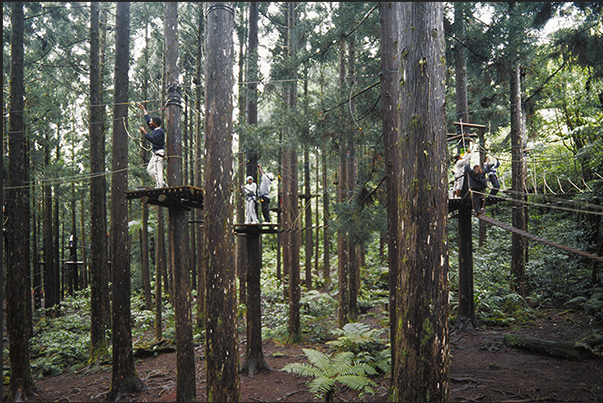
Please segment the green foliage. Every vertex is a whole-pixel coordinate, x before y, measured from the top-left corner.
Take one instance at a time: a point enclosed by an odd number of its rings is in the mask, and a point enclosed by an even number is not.
[[[344,325],[343,329],[336,328],[332,332],[334,335],[339,336],[336,340],[328,342],[327,343],[339,351],[349,351],[356,354],[362,351],[370,352],[382,350],[383,341],[379,338],[387,330],[383,328],[379,329],[371,329],[369,325],[361,322],[355,322]]]
[[[343,329],[339,329],[332,330],[332,334],[338,336],[336,340],[326,342],[326,344],[331,346],[338,351],[348,351],[354,354],[356,362],[367,364],[384,374],[391,372],[391,349],[386,346],[390,345],[382,339],[382,335],[387,332],[386,328],[371,329],[367,324],[360,322],[355,322],[344,325]]]
[[[367,376],[376,375],[374,368],[364,363],[355,362],[353,353],[345,351],[330,355],[311,349],[303,349],[304,353],[310,362],[310,364],[302,363],[290,363],[282,367],[284,371],[295,373],[307,377],[315,377],[309,384],[310,390],[317,398],[321,398],[325,397],[325,401],[332,401],[328,398],[337,392],[339,385],[346,386],[357,391],[361,391],[361,395],[367,393],[374,394],[373,387],[377,384]]]
[[[330,295],[326,293],[323,293],[317,290],[311,290],[302,293],[300,300],[300,305],[303,313],[318,318],[324,318],[333,314],[339,303]]]
[[[61,303],[61,309],[62,315],[52,320],[42,316],[34,328],[34,333],[30,341],[30,354],[32,358],[32,372],[40,376],[55,375],[59,374],[67,367],[84,365],[87,361],[90,348],[90,322],[89,299],[86,291],[75,292],[75,297],[67,296]],[[43,310],[39,313],[44,314]]]

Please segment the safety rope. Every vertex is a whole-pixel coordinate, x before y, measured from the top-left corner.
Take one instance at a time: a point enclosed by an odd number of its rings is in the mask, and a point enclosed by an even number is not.
[[[586,252],[581,251],[573,248],[550,241],[514,227],[503,223],[483,214],[476,216],[481,220],[504,229],[511,232],[516,233],[525,237],[550,246],[561,249],[568,252],[577,254],[587,258],[603,262],[603,257]]]

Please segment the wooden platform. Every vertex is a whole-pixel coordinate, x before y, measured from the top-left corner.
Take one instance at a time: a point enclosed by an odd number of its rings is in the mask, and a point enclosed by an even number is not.
[[[138,188],[132,191],[126,191],[126,199],[141,199],[145,203],[171,208],[178,208],[188,210],[194,208],[203,209],[203,190],[189,185],[183,186],[163,188]]]
[[[240,234],[245,234],[256,235],[260,233],[278,233],[283,232],[279,224],[274,223],[264,224],[260,223],[258,224],[235,224],[234,229],[235,233]]]

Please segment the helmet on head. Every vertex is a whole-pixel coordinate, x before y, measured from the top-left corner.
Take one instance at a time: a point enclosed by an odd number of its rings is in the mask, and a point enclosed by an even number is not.
[[[267,178],[271,181],[274,180],[274,175],[272,173],[268,173],[267,175],[266,173]]]
[[[253,181],[253,177],[252,176],[248,176],[246,179],[247,183],[250,179],[251,180]]]

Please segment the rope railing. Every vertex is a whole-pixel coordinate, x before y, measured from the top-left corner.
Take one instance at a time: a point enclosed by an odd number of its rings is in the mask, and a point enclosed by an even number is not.
[[[550,241],[514,227],[494,219],[483,214],[478,215],[478,217],[481,220],[493,225],[497,226],[506,230],[512,232],[541,243],[572,253],[594,260],[598,261],[603,262],[603,257],[579,250],[563,245]]]

